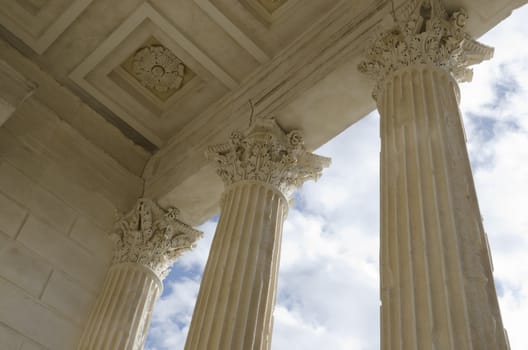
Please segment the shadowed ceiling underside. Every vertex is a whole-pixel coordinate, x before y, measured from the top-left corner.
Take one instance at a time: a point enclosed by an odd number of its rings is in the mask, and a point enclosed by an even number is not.
[[[285,0],[221,0],[139,1],[135,0],[117,1],[93,0],[3,0],[0,10],[3,37],[37,63],[40,67],[98,111],[132,140],[152,152],[162,147],[191,120],[198,118],[203,111],[237,87],[262,65],[267,63],[334,7],[339,0],[311,1]]]
[[[54,110],[65,120],[122,164],[134,162],[134,173],[145,179],[145,195],[156,198],[164,205],[174,205],[181,209],[183,219],[195,225],[214,213],[222,186],[203,155],[208,144],[223,142],[231,131],[247,127],[251,110],[258,116],[274,116],[285,129],[300,129],[304,131],[307,149],[312,150],[326,142],[375,108],[371,98],[372,82],[356,70],[370,36],[392,16],[416,0],[256,0],[114,0],[1,0],[0,13],[1,58],[41,86],[33,95]],[[468,32],[479,37],[527,0],[445,0],[448,9],[465,8],[469,14]],[[82,119],[102,117],[125,136],[119,142],[89,135],[97,133],[103,125]],[[97,113],[78,115],[75,104],[86,105]],[[67,103],[62,99],[62,88],[75,97]],[[122,160],[123,154],[133,157],[142,152],[138,161]],[[60,88],[49,88],[50,84],[39,84],[47,78]]]

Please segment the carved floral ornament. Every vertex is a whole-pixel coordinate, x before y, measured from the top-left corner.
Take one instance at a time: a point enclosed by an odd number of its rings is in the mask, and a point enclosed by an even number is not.
[[[185,66],[181,60],[168,49],[161,45],[149,45],[138,50],[134,55],[132,68],[135,76],[142,85],[150,89],[160,92],[166,92],[170,90],[177,90],[181,88],[185,73]]]
[[[206,153],[208,159],[215,160],[217,167],[217,173],[222,179],[226,187],[240,181],[248,180],[265,182],[275,187],[283,193],[286,197],[290,196],[294,189],[300,187],[306,180],[316,180],[321,176],[322,170],[330,165],[331,159],[307,152],[304,147],[304,141],[301,132],[296,130],[286,134],[279,126],[274,119],[257,119],[253,125],[244,133],[237,131],[233,132],[228,143],[218,145],[210,147]]]
[[[133,210],[123,216],[118,220],[110,237],[115,242],[115,252],[113,260],[114,264],[129,262],[142,264],[155,272],[162,281],[170,271],[171,266],[182,253],[194,247],[194,242],[202,236],[202,232],[196,230],[177,219],[178,213],[177,209],[171,208],[164,210],[152,201],[148,199],[142,198],[137,203]]]
[[[358,67],[361,72],[366,74],[377,82],[373,95],[375,99],[380,91],[381,85],[389,74],[407,66],[422,64],[427,64],[442,68],[449,72],[459,81],[472,81],[472,70],[467,67],[491,58],[493,54],[493,48],[481,44],[471,38],[464,30],[468,17],[464,8],[449,15],[440,0],[413,0],[409,6],[409,11],[403,14],[403,20],[396,20],[395,28],[377,33],[374,37],[366,53],[366,58]]]

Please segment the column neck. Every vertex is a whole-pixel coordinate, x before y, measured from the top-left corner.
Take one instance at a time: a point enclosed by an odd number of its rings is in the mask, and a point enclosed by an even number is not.
[[[425,73],[427,72],[434,73],[438,76],[442,76],[449,82],[456,99],[458,105],[460,102],[460,89],[459,84],[455,77],[450,72],[443,68],[432,64],[412,64],[414,65],[405,66],[391,72],[386,76],[384,80],[379,82],[379,87],[377,92],[376,101],[380,110],[382,101],[387,88],[390,87],[398,81],[402,84],[404,80],[403,77],[406,75],[411,75],[417,72]],[[403,86],[398,90],[403,91]]]
[[[230,193],[234,191],[238,188],[245,185],[255,185],[264,187],[269,189],[282,198],[286,203],[288,202],[288,198],[286,197],[282,191],[281,191],[275,186],[267,182],[252,180],[242,180],[231,184],[227,186],[224,192],[224,195],[228,195]]]
[[[124,262],[120,263],[113,264],[110,268],[112,270],[119,270],[124,269],[132,271],[137,271],[141,272],[146,275],[150,276],[151,279],[155,282],[159,289],[161,295],[163,288],[163,282],[161,278],[160,280],[159,274],[154,271],[154,270],[143,264],[134,263],[130,262]]]
[[[266,182],[259,181],[253,180],[242,180],[231,184],[227,187],[222,195],[221,204],[222,212],[224,212],[224,206],[226,198],[235,193],[236,193],[239,188],[246,186],[254,186],[254,188],[264,188],[269,190],[276,195],[281,198],[280,203],[284,203],[281,209],[282,211],[282,217],[285,219],[288,213],[289,208],[288,203],[290,203],[290,199],[281,191],[276,187]]]

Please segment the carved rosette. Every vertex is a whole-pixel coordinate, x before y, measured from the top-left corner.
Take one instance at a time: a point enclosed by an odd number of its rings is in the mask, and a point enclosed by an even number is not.
[[[185,72],[185,66],[181,60],[168,49],[160,45],[150,45],[139,50],[135,53],[133,61],[133,72],[135,76],[141,84],[149,89],[161,92],[166,92],[170,90],[178,90],[182,85]]]
[[[113,264],[126,263],[136,263],[144,265],[154,271],[162,281],[170,271],[171,266],[182,253],[194,247],[195,241],[202,236],[202,232],[196,230],[177,219],[178,211],[174,208],[164,210],[149,199],[140,198],[132,211],[124,215],[118,220],[110,237],[115,242],[115,250]]]
[[[228,143],[212,146],[206,151],[207,158],[215,161],[217,166],[217,172],[227,187],[235,183],[247,180],[264,182],[273,186],[283,193],[286,197],[290,196],[294,189],[299,188],[306,180],[316,180],[321,176],[322,170],[330,165],[331,159],[310,153],[305,150],[303,137],[300,131],[292,131],[286,134],[279,126],[274,119],[257,119],[253,125],[244,133],[236,131],[232,133]]]
[[[414,0],[406,9],[403,20],[397,20],[394,28],[390,30],[379,32],[373,39],[366,53],[366,58],[357,68],[377,82],[373,95],[376,99],[382,84],[389,74],[401,68],[421,64],[427,64],[442,68],[449,72],[459,81],[470,81],[472,77],[472,70],[467,67],[489,59],[493,56],[493,48],[481,44],[474,40],[463,30],[468,18],[466,11],[462,9],[451,14],[447,12],[440,0]]]

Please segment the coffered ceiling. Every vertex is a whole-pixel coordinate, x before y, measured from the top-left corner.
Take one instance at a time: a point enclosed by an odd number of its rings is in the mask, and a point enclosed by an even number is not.
[[[350,18],[358,23],[354,16],[362,13],[369,17],[369,9],[388,8],[389,0],[341,0],[135,0],[1,0],[0,20],[4,33],[45,71],[84,100],[135,142],[152,152],[163,147],[190,122],[196,119],[215,103],[249,79],[257,70],[300,41],[312,29],[326,25],[325,19],[339,11],[350,11]],[[507,2],[486,0],[486,7],[494,7],[491,12],[477,6],[476,11],[482,16],[500,11]]]
[[[1,0],[0,15],[1,25],[29,49],[34,60],[57,80],[71,89],[118,126],[135,141],[152,151],[165,145],[169,139],[223,96],[236,88],[260,66],[270,61],[275,55],[293,42],[337,4],[339,0],[311,1],[289,0],[162,0],[142,1],[136,0],[118,1],[96,0]]]

